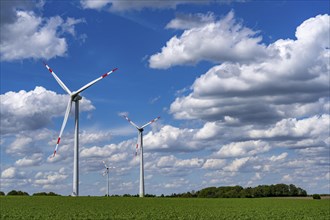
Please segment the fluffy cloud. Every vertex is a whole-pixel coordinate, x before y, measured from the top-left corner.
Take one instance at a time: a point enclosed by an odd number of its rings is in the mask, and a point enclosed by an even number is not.
[[[166,28],[177,29],[190,29],[204,26],[215,21],[215,16],[213,13],[203,14],[199,13],[197,14],[178,14],[176,18],[170,21],[166,26]]]
[[[185,169],[189,168],[200,167],[203,165],[204,161],[201,159],[196,158],[186,159],[179,159],[172,155],[170,156],[164,156],[159,158],[157,163],[156,166],[160,168],[166,168],[170,167],[177,168],[185,168]]]
[[[319,116],[315,116],[308,118],[306,118],[299,120],[295,118],[291,118],[283,119],[275,124],[274,126],[268,129],[264,130],[252,130],[250,133],[250,137],[255,138],[274,138],[279,137],[294,138],[294,139],[301,138],[308,139],[306,138],[320,139],[325,141],[329,134],[330,115],[324,115]]]
[[[270,157],[270,160],[273,161],[280,161],[285,159],[288,155],[288,153],[286,152],[283,153],[277,156],[274,155]]]
[[[329,15],[320,15],[306,21],[297,28],[296,34],[297,40],[279,40],[268,46],[266,50],[273,55],[261,61],[252,62],[248,64],[226,62],[212,68],[197,79],[191,87],[192,91],[189,95],[179,97],[171,104],[170,111],[176,119],[202,119],[210,121],[223,120],[227,115],[244,123],[271,123],[287,117],[307,117],[311,115],[329,113],[329,76],[330,66],[328,61],[330,56],[329,51]]]
[[[25,173],[17,170],[18,169],[14,167],[10,167],[2,171],[1,176],[2,179],[18,179],[23,178],[25,177]]]
[[[269,151],[271,148],[267,142],[259,141],[260,140],[256,141],[236,142],[226,145],[222,146],[220,150],[213,155],[224,158],[229,157],[237,157],[245,155],[246,156],[251,156]]]
[[[49,59],[58,56],[65,56],[68,49],[67,42],[65,36],[66,32],[74,36],[75,36],[75,25],[76,25],[85,21],[81,19],[68,18],[64,20],[59,16],[48,18],[43,18],[38,16],[32,11],[28,11],[16,10],[13,8],[15,16],[10,16],[16,18],[10,22],[1,24],[1,32],[0,53],[2,61],[10,61],[31,58],[37,59],[40,58]]]
[[[2,178],[6,179],[9,178],[13,178],[15,177],[16,169],[13,167],[9,167],[11,168],[8,168],[3,171],[2,170],[1,177]]]
[[[166,69],[176,65],[194,64],[200,61],[205,60],[219,63],[224,61],[243,62],[247,62],[261,59],[262,58],[268,57],[268,54],[273,54],[266,50],[266,47],[260,43],[262,39],[260,36],[256,36],[257,32],[243,26],[234,19],[234,13],[230,12],[227,16],[220,20],[213,22],[211,18],[208,18],[208,15],[204,16],[204,21],[205,25],[201,25],[201,22],[196,22],[199,24],[191,24],[191,20],[183,22],[182,19],[176,19],[171,21],[168,25],[170,27],[187,27],[196,25],[197,26],[184,31],[180,37],[175,36],[169,40],[160,53],[151,56],[149,60],[149,66],[152,68]],[[203,18],[201,15],[198,16]]]
[[[162,184],[162,187],[171,189],[173,189],[171,190],[180,188],[184,186],[185,189],[187,189],[187,185],[189,184],[189,181],[184,178],[178,178],[180,179],[175,179],[170,182]]]
[[[199,150],[203,147],[196,142],[193,138],[196,132],[194,129],[188,129],[186,128],[182,129],[169,125],[165,125],[157,132],[150,132],[144,136],[144,143],[146,151],[155,151],[153,150],[160,151],[190,151]]]
[[[218,126],[217,122],[206,122],[203,127],[196,133],[195,137],[199,139],[207,139],[216,137],[221,131],[221,127],[219,126]]]
[[[221,169],[225,166],[226,162],[226,160],[224,159],[207,159],[204,164],[203,167],[205,169]]]
[[[85,145],[99,143],[104,141],[108,141],[110,140],[112,136],[110,131],[88,131],[84,130],[80,132],[79,143],[80,141],[81,145]]]
[[[83,8],[86,9],[97,9],[97,10],[101,9],[106,6],[112,2],[111,0],[81,0],[80,2]]]
[[[96,10],[107,9],[111,11],[124,11],[137,10],[141,10],[145,8],[158,9],[164,9],[168,8],[175,9],[178,5],[191,3],[189,4],[205,4],[210,2],[210,0],[201,0],[197,1],[187,0],[173,0],[169,1],[157,0],[149,1],[151,0],[141,0],[137,1],[131,0],[122,1],[112,0],[81,0],[80,2],[83,8],[86,9],[94,9]]]
[[[39,153],[36,153],[34,154],[30,157],[25,157],[16,161],[15,164],[17,166],[27,167],[40,165],[43,160],[43,154]]]
[[[114,155],[123,153],[125,150],[129,150],[129,148],[132,148],[132,150],[134,149],[133,147],[135,144],[134,140],[127,140],[129,141],[125,141],[118,143],[120,144],[114,144],[106,145],[103,147],[94,146],[89,148],[85,148],[80,152],[80,156],[84,158],[93,157],[107,157],[114,156],[115,159],[115,157]],[[122,156],[117,156],[120,157]]]
[[[40,172],[37,173],[33,182],[33,185],[37,187],[41,187],[45,189],[56,189],[56,188],[59,184],[62,188],[63,186],[63,181],[67,179],[69,176],[64,168],[60,168],[58,171]]]
[[[225,171],[234,172],[238,172],[250,159],[250,157],[246,157],[242,158],[236,159],[235,160],[230,163],[230,164],[225,167],[224,168]]]
[[[38,151],[36,148],[34,148],[33,138],[28,136],[20,135],[18,135],[14,141],[7,147],[6,152],[8,154],[22,156],[28,153]]]
[[[32,130],[39,129],[48,125],[53,117],[62,116],[63,118],[69,96],[58,94],[52,91],[47,90],[42,87],[37,87],[33,90],[29,91],[22,90],[18,92],[8,92],[0,96],[1,106],[1,134],[15,133],[19,131]],[[89,99],[82,99],[80,103],[80,111],[90,111],[94,109],[94,107]]]

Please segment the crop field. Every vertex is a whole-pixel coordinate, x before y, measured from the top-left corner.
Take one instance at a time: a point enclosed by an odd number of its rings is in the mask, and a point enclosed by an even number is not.
[[[2,196],[0,199],[0,211],[1,219],[50,219],[54,220],[59,219],[63,220],[70,219],[89,219],[93,220],[104,219],[190,219],[276,219],[315,219],[319,220],[324,219],[330,219],[330,200],[294,199],[269,198],[247,199],[204,199],[196,198],[192,199],[174,198],[134,198],[112,197],[108,198],[104,197],[79,197],[75,198],[71,197],[21,196]]]

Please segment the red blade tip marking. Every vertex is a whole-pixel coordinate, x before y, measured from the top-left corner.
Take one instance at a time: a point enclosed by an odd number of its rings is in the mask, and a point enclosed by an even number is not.
[[[61,140],[60,136],[57,141],[57,144],[61,143],[60,142],[60,138]]]
[[[112,70],[112,72],[116,71],[118,68],[116,68]]]

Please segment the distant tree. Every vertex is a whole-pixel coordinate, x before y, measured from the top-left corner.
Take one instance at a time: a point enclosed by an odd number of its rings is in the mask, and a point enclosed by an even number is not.
[[[45,192],[37,192],[39,193],[35,193],[31,196],[47,196],[47,193]]]
[[[250,187],[248,187],[246,188],[240,192],[240,197],[243,198],[250,198],[254,197],[253,194],[253,189]]]
[[[167,197],[177,197],[177,194],[176,193],[172,193],[172,194]]]
[[[60,195],[53,192],[45,193],[47,192],[37,192],[39,193],[34,193],[33,196],[60,196]]]
[[[179,197],[186,198],[191,198],[194,196],[189,192],[181,194],[181,196]]]
[[[321,199],[321,196],[319,194],[313,194],[313,197],[312,195],[313,199],[319,199],[317,200]]]
[[[197,197],[204,198],[248,198],[261,197],[294,196],[307,196],[307,192],[304,190],[292,184],[288,185],[284,184],[278,184],[274,185],[260,185],[254,188],[250,187],[244,188],[240,186],[224,186],[216,188],[217,187],[208,187],[196,192]],[[179,197],[188,197],[188,193],[184,193]]]
[[[49,192],[48,195],[49,196],[60,196],[60,195],[53,192]]]
[[[292,184],[290,184],[289,187],[289,196],[298,196],[298,190],[296,186]]]
[[[156,195],[150,194],[145,194],[145,197],[156,197]]]
[[[8,196],[13,195],[17,195],[17,191],[15,190],[13,190],[7,193]]]
[[[5,196],[5,193],[1,191],[0,192],[0,196]]]
[[[28,196],[30,195],[26,192],[19,191],[13,190],[9,192],[8,191],[7,195],[12,196],[16,195],[19,196]]]
[[[205,198],[215,198],[217,193],[217,188],[215,187],[207,187],[209,188],[205,188],[199,191],[198,196],[198,197]]]
[[[297,189],[298,191],[298,196],[306,197],[307,196],[307,192],[301,188],[298,187]]]

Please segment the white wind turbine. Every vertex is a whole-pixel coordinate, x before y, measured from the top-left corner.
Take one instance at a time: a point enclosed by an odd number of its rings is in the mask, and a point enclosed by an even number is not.
[[[110,168],[116,168],[114,167],[110,167],[106,165],[105,161],[102,161],[106,169],[103,173],[103,176],[107,175],[107,195],[109,198],[109,176]]]
[[[136,147],[136,154],[137,156],[137,151],[140,145],[140,184],[139,193],[139,197],[144,197],[145,190],[144,183],[144,171],[143,152],[143,132],[145,127],[158,120],[161,117],[158,117],[154,119],[146,124],[140,127],[138,126],[133,122],[126,116],[123,116],[124,118],[138,130],[138,137]]]
[[[46,67],[53,76],[58,83],[70,96],[67,106],[64,118],[61,129],[59,134],[54,152],[52,156],[50,157],[54,157],[57,151],[61,138],[62,134],[67,122],[70,111],[72,106],[72,102],[75,102],[75,123],[74,146],[74,151],[73,174],[73,189],[72,196],[78,196],[79,194],[79,169],[78,165],[79,159],[79,108],[79,102],[82,98],[79,94],[97,82],[109,75],[113,72],[117,70],[117,68],[114,69],[104,74],[98,78],[85,85],[76,91],[72,92],[68,89],[66,85],[62,82],[50,67],[45,63],[44,63]]]

